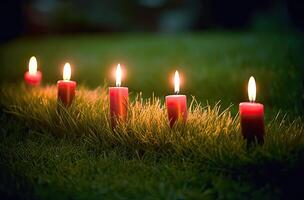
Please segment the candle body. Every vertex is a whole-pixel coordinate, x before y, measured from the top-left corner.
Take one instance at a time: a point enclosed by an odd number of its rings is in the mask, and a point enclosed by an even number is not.
[[[259,143],[263,143],[264,139],[265,130],[264,129],[264,108],[263,104],[247,102],[242,102],[244,103],[240,103],[239,107],[241,124],[242,134],[244,138],[251,142],[255,141],[256,138]]]
[[[166,96],[166,104],[167,110],[170,126],[172,128],[175,122],[180,119],[186,122],[187,118],[187,109],[186,96],[184,95],[168,95],[170,96]]]
[[[35,74],[31,74],[27,71],[24,76],[25,82],[28,84],[26,85],[32,86],[36,86],[40,85],[40,84],[42,77],[42,73],[39,71],[38,70]]]
[[[60,101],[66,106],[72,105],[71,104],[73,100],[75,95],[76,83],[75,81],[69,81],[61,80],[57,82],[58,94],[58,101]]]
[[[127,118],[128,104],[128,88],[126,87],[111,87],[109,88],[110,104],[110,116],[112,127],[114,127],[117,125],[117,121],[125,122]]]

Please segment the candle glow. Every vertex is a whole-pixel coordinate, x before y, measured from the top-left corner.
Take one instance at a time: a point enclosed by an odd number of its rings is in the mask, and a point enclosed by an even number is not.
[[[110,109],[110,115],[111,125],[113,129],[117,126],[119,122],[121,123],[125,123],[127,119],[128,111],[128,88],[126,87],[121,87],[121,84],[122,72],[120,64],[118,64],[116,68],[115,77],[116,75],[116,87],[109,87],[109,91]]]
[[[256,99],[256,84],[255,80],[253,76],[251,76],[248,83],[248,94],[249,100],[250,102],[254,102]]]
[[[255,142],[256,140],[260,143],[264,142],[265,129],[264,124],[264,105],[260,103],[256,103],[255,101],[256,97],[256,85],[255,80],[253,76],[251,76],[248,83],[248,93],[249,101],[251,102],[241,102],[239,105],[240,118],[241,130],[243,136],[247,141],[249,143]]]
[[[174,126],[175,122],[180,120],[184,123],[186,122],[187,118],[187,102],[186,95],[181,95],[179,94],[180,90],[180,79],[178,71],[175,71],[174,78],[174,95],[168,95],[165,100],[166,102],[167,113],[168,113],[169,124],[171,128]]]
[[[122,73],[120,64],[118,64],[116,70],[116,87],[120,87],[121,85],[121,81]]]
[[[35,75],[37,72],[37,60],[35,56],[32,56],[29,61],[29,74],[31,75]]]
[[[27,85],[31,87],[37,86],[41,84],[40,83],[42,79],[42,73],[38,70],[37,69],[37,60],[35,56],[32,56],[29,60],[28,66],[28,70],[24,75],[24,79]]]
[[[175,94],[178,94],[180,90],[180,80],[178,71],[175,71],[174,82],[174,90]]]
[[[71,76],[71,67],[69,63],[67,63],[64,65],[63,74],[63,80],[68,81],[70,80]]]
[[[63,105],[67,107],[71,105],[75,96],[76,85],[77,85],[76,81],[72,81],[70,80],[71,76],[71,67],[69,63],[67,63],[64,65],[63,72],[63,80],[59,80],[57,83],[58,93],[58,99]]]

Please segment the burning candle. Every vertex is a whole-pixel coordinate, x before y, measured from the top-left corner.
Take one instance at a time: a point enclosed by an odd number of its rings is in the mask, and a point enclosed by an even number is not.
[[[242,134],[245,139],[249,142],[253,142],[256,138],[259,143],[263,143],[265,131],[264,130],[264,108],[263,104],[257,103],[255,103],[256,95],[256,85],[254,77],[251,76],[248,83],[248,91],[249,101],[251,102],[243,102],[239,104],[240,115]]]
[[[186,122],[187,116],[187,109],[186,96],[184,95],[178,95],[180,90],[180,80],[179,76],[178,71],[175,72],[174,81],[174,87],[175,95],[172,95],[166,96],[166,104],[168,115],[170,126],[172,128],[176,121],[179,120],[183,120],[183,122]]]
[[[58,101],[60,101],[66,106],[72,105],[71,104],[75,95],[76,83],[75,81],[70,81],[71,75],[71,67],[69,63],[67,63],[64,65],[63,74],[63,80],[59,80],[57,83],[58,93]]]
[[[128,88],[126,87],[121,87],[121,83],[122,73],[121,69],[120,64],[118,64],[116,70],[116,87],[110,87],[109,89],[110,103],[110,115],[112,127],[116,126],[118,121],[123,122],[125,122],[127,118],[128,104]]]
[[[32,56],[30,59],[29,64],[29,70],[25,73],[24,78],[27,85],[32,86],[38,86],[40,84],[42,77],[42,73],[39,71],[37,71],[37,62],[36,57]]]

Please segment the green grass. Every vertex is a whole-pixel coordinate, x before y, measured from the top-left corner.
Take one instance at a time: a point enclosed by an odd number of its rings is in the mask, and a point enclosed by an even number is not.
[[[20,174],[22,180],[26,180],[39,197],[51,197],[50,193],[53,189],[61,197],[71,197],[80,198],[88,195],[92,197],[116,197],[141,198],[145,196],[159,198],[195,198],[205,197],[216,198],[222,195],[243,198],[253,191],[253,198],[275,192],[276,187],[283,189],[278,186],[268,189],[267,184],[280,184],[282,180],[276,182],[277,176],[285,180],[284,176],[288,176],[296,171],[301,173],[298,167],[303,165],[304,127],[300,119],[294,121],[290,124],[278,116],[271,122],[267,124],[265,145],[248,149],[239,132],[238,116],[232,117],[229,109],[220,112],[218,105],[212,106],[207,105],[203,107],[194,102],[190,108],[189,118],[186,126],[179,125],[172,130],[169,128],[164,107],[157,98],[144,100],[139,97],[129,105],[129,121],[113,132],[109,125],[107,90],[101,89],[92,91],[82,88],[78,90],[76,99],[71,108],[57,111],[56,92],[56,87],[43,88],[30,91],[25,88],[12,87],[6,86],[2,91],[1,104],[7,113],[18,119],[20,125],[16,126],[12,121],[8,123],[10,130],[3,136],[1,152],[4,165],[14,174]],[[254,185],[259,183],[263,185],[262,189]],[[17,130],[18,134],[9,134],[13,130]],[[242,187],[239,195],[237,187]],[[263,180],[266,175],[270,180]],[[236,190],[229,194],[229,189]],[[241,179],[241,184],[235,181]]]
[[[169,37],[164,35],[156,36],[151,35],[54,37],[39,39],[21,39],[2,46],[0,53],[3,67],[0,106],[4,112],[1,112],[0,157],[0,192],[7,197],[54,199],[89,199],[109,198],[114,199],[245,199],[261,199],[294,198],[302,192],[304,159],[304,130],[301,100],[301,61],[300,52],[303,42],[298,36],[241,34],[231,33],[209,33],[207,34],[188,34]],[[254,74],[258,83],[258,99],[266,105],[266,144],[248,147],[240,134],[239,118],[236,114],[238,102],[247,100],[246,85],[248,77]],[[126,64],[127,76],[124,82],[131,92],[128,123],[120,125],[114,132],[109,125],[109,105],[106,86],[103,82],[113,83],[110,71],[118,61]],[[172,129],[169,128],[166,112],[163,102],[165,94],[171,93],[172,87],[168,79],[177,66],[182,73],[184,80],[182,90],[189,98],[189,117],[186,126],[179,124]],[[57,109],[56,88],[52,83],[60,78],[62,63],[67,60],[74,64],[74,78],[80,83],[74,104],[68,109]],[[4,83],[4,81],[19,82],[23,74],[28,57],[34,54],[39,56],[44,74],[44,87],[31,90],[18,83]],[[11,66],[17,66],[13,71]],[[278,115],[279,107],[282,111]]]
[[[266,104],[268,110],[281,110],[298,114],[302,109],[302,67],[304,63],[302,56],[304,41],[300,36],[295,34],[283,35],[278,34],[262,35],[251,33],[218,33],[168,35],[109,35],[57,36],[41,38],[21,38],[0,47],[0,59],[2,82],[19,82],[27,69],[28,61],[31,55],[37,56],[40,68],[44,73],[44,84],[53,84],[62,77],[62,69],[65,62],[70,62],[73,69],[72,79],[93,89],[106,83],[113,86],[115,82],[112,73],[118,62],[124,64],[126,73],[122,83],[124,86],[128,86],[133,94],[141,92],[144,97],[151,97],[153,92],[156,96],[162,97],[173,92],[172,78],[176,69],[178,69],[182,77],[181,93],[187,94],[191,101],[191,94],[204,103],[208,102],[213,103],[220,101],[225,108],[231,104],[238,105],[239,102],[247,100],[247,81],[252,74],[256,79],[258,88],[257,100]]]

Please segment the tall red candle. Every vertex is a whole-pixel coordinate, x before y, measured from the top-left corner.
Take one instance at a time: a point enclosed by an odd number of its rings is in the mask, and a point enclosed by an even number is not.
[[[42,73],[39,71],[37,71],[37,62],[36,57],[32,56],[30,59],[29,64],[29,70],[25,73],[24,78],[25,81],[27,85],[32,86],[36,86],[40,85],[40,84],[42,77]]]
[[[264,139],[265,132],[264,123],[264,108],[263,104],[257,103],[255,103],[256,95],[256,86],[255,81],[253,77],[250,77],[248,85],[248,94],[250,102],[243,102],[239,104],[240,118],[242,134],[245,139],[249,142],[254,142],[256,139],[259,143],[263,143]]]
[[[121,69],[120,64],[118,64],[116,70],[116,87],[109,87],[110,107],[110,115],[111,123],[112,127],[116,127],[118,121],[119,122],[126,122],[127,118],[128,106],[128,88],[126,87],[121,87],[121,81],[122,73]]]
[[[70,80],[71,76],[71,67],[69,63],[67,63],[64,65],[63,76],[63,80],[59,80],[57,83],[58,93],[58,101],[62,102],[62,104],[66,106],[70,106],[73,100],[75,95],[76,83],[77,82],[73,81]]]
[[[166,104],[169,121],[169,122],[171,129],[174,125],[176,121],[181,120],[184,122],[186,122],[187,118],[187,109],[186,96],[184,95],[178,95],[179,91],[180,84],[180,80],[179,76],[178,71],[175,72],[174,81],[175,95],[172,95],[166,96]]]

